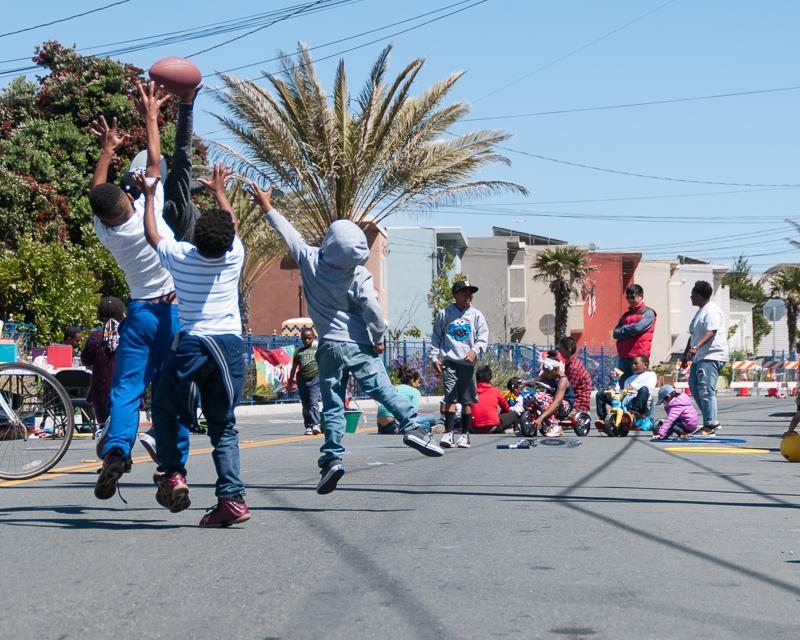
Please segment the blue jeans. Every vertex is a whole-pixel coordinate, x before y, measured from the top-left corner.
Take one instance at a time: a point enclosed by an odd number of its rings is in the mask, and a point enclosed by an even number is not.
[[[717,424],[717,396],[716,385],[718,377],[724,363],[720,361],[710,360],[700,360],[692,363],[688,383],[692,395],[702,414],[704,427]]]
[[[141,400],[148,385],[152,382],[154,391],[157,387],[159,375],[164,362],[170,352],[172,341],[179,328],[178,305],[172,304],[129,301],[127,308],[127,316],[121,325],[109,405],[110,414],[105,445],[101,453],[103,457],[113,449],[119,449],[126,458],[135,444],[139,423],[139,409]],[[180,443],[182,459],[185,464],[189,449],[188,434],[185,442]]]
[[[320,424],[320,413],[318,403],[320,399],[320,385],[319,378],[314,378],[307,380],[302,379],[298,377],[297,382],[302,408],[302,412],[305,428],[318,428]]]
[[[417,427],[416,418],[417,414],[412,404],[396,391],[379,357],[375,356],[371,345],[366,345],[321,339],[319,345],[317,355],[323,410],[325,442],[320,449],[321,453],[318,463],[320,467],[335,459],[342,459],[346,449],[341,444],[346,425],[345,416],[345,394],[350,375],[356,379],[362,391],[381,404],[392,413],[399,425],[399,431],[403,432]]]

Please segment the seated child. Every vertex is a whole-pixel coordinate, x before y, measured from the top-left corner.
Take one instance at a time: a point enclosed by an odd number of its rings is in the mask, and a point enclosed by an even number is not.
[[[657,405],[664,404],[667,415],[666,419],[656,422],[656,431],[651,440],[667,439],[676,434],[679,439],[685,439],[698,429],[698,416],[690,396],[675,389],[672,385],[665,384],[659,390],[658,394]]]
[[[491,368],[487,365],[479,367],[476,372],[478,402],[472,405],[472,417],[471,428],[476,433],[501,433],[510,428],[519,421],[519,414],[512,411],[509,404],[503,396],[502,392],[491,384],[493,374]]]
[[[552,358],[547,357],[539,361],[539,375],[536,381],[541,386],[533,393],[534,403],[539,407],[540,412],[533,422],[535,428],[540,430],[542,423],[547,425],[545,434],[550,437],[563,435],[563,430],[558,421],[567,417],[573,409],[575,395],[567,377],[563,374],[562,363]]]
[[[421,402],[421,394],[419,390],[422,382],[419,372],[413,369],[401,366],[399,372],[400,384],[395,386],[398,393],[406,398],[413,406],[418,412]],[[382,405],[379,404],[377,418],[378,434],[391,434],[391,435],[400,433],[397,422],[391,412]],[[421,425],[430,427],[438,421],[437,415],[429,414],[421,414],[417,413],[417,420]]]
[[[657,382],[657,377],[655,373],[649,370],[649,357],[642,355],[638,355],[633,358],[632,366],[634,374],[625,380],[625,389],[636,393],[623,396],[623,405],[638,418],[646,418],[650,412],[651,400],[655,394],[655,389]],[[605,393],[598,393],[596,397],[596,405],[599,425],[600,429],[608,414],[607,406],[611,403]]]
[[[592,391],[592,381],[590,375],[579,358],[575,355],[577,351],[577,345],[575,340],[570,337],[564,337],[559,341],[558,352],[564,362],[564,371],[572,387],[575,394],[574,411],[590,412],[590,403]]]

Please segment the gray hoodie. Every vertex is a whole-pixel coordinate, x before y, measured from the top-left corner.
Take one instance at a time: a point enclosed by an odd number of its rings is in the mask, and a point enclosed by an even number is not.
[[[339,341],[373,345],[380,343],[386,328],[382,310],[378,301],[372,275],[363,265],[370,255],[366,237],[361,229],[351,221],[341,220],[332,223],[319,248],[308,245],[288,220],[273,208],[265,215],[268,221],[285,242],[290,253],[299,266],[310,317],[320,338]]]
[[[432,359],[461,364],[475,364],[464,361],[464,357],[471,349],[478,357],[485,352],[488,346],[488,326],[482,313],[471,305],[462,310],[453,303],[438,312],[434,322],[430,354]]]

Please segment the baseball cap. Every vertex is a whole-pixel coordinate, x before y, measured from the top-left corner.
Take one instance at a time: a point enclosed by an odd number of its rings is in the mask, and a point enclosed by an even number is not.
[[[452,291],[452,294],[456,294],[458,292],[463,290],[467,290],[471,293],[476,293],[479,289],[477,287],[470,285],[468,280],[458,280],[453,283],[451,291]]]
[[[668,395],[674,392],[675,390],[673,386],[668,384],[663,384],[659,390],[656,404],[659,405],[663,403]]]

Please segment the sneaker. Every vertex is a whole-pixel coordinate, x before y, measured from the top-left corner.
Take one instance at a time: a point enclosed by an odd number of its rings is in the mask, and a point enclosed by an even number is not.
[[[597,419],[594,422],[594,426],[595,426],[597,430],[602,431],[600,432],[604,431],[605,426],[605,422],[603,420]]]
[[[444,424],[440,423],[436,423],[432,425],[431,424],[430,431],[432,434],[441,434],[445,432],[445,428]]]
[[[210,508],[204,517],[200,521],[199,526],[209,528],[225,527],[246,522],[252,517],[242,495],[234,498],[218,498],[218,503],[214,507]]]
[[[305,435],[309,436],[310,435],[314,435],[313,429],[309,427],[305,429]]]
[[[320,479],[316,491],[319,495],[325,495],[331,493],[336,489],[338,482],[344,475],[345,469],[341,459],[334,459],[325,464],[320,471]]]
[[[139,435],[139,441],[150,457],[157,465],[158,461],[156,453],[156,443],[154,438],[150,431]]]
[[[190,506],[189,489],[188,485],[184,476],[180,472],[175,472],[169,475],[163,475],[161,481],[163,488],[156,484],[164,493],[164,500],[170,512],[176,513],[186,509]],[[157,501],[158,499],[158,488],[157,490]]]
[[[420,428],[416,428],[408,431],[404,434],[403,439],[404,444],[417,450],[424,455],[435,457],[443,456],[443,451],[441,447],[434,442],[430,433],[425,432]]]
[[[469,435],[470,434],[462,433],[456,442],[456,447],[461,448],[469,448],[471,447]]]
[[[705,437],[715,437],[720,429],[719,423],[705,426],[699,430],[695,431],[693,435]]]
[[[115,448],[107,454],[103,460],[103,465],[99,473],[94,492],[96,498],[103,500],[112,498],[116,494],[118,481],[125,472],[126,458],[119,450]]]
[[[311,428],[312,434],[313,435],[320,435],[322,432],[320,427],[319,426],[315,426]]]
[[[102,452],[108,438],[108,421],[95,433],[96,441],[96,454],[99,459],[103,460]]]
[[[649,417],[645,417],[637,421],[640,431],[645,431],[649,432],[653,430],[653,420]]]
[[[166,487],[164,481],[165,476],[162,472],[156,471],[153,475],[153,482],[157,488],[156,495],[156,500],[160,506],[169,509],[170,507]]]
[[[442,437],[439,442],[439,446],[443,448],[450,448],[455,446],[455,441],[454,434],[451,430],[451,432],[446,432]]]

